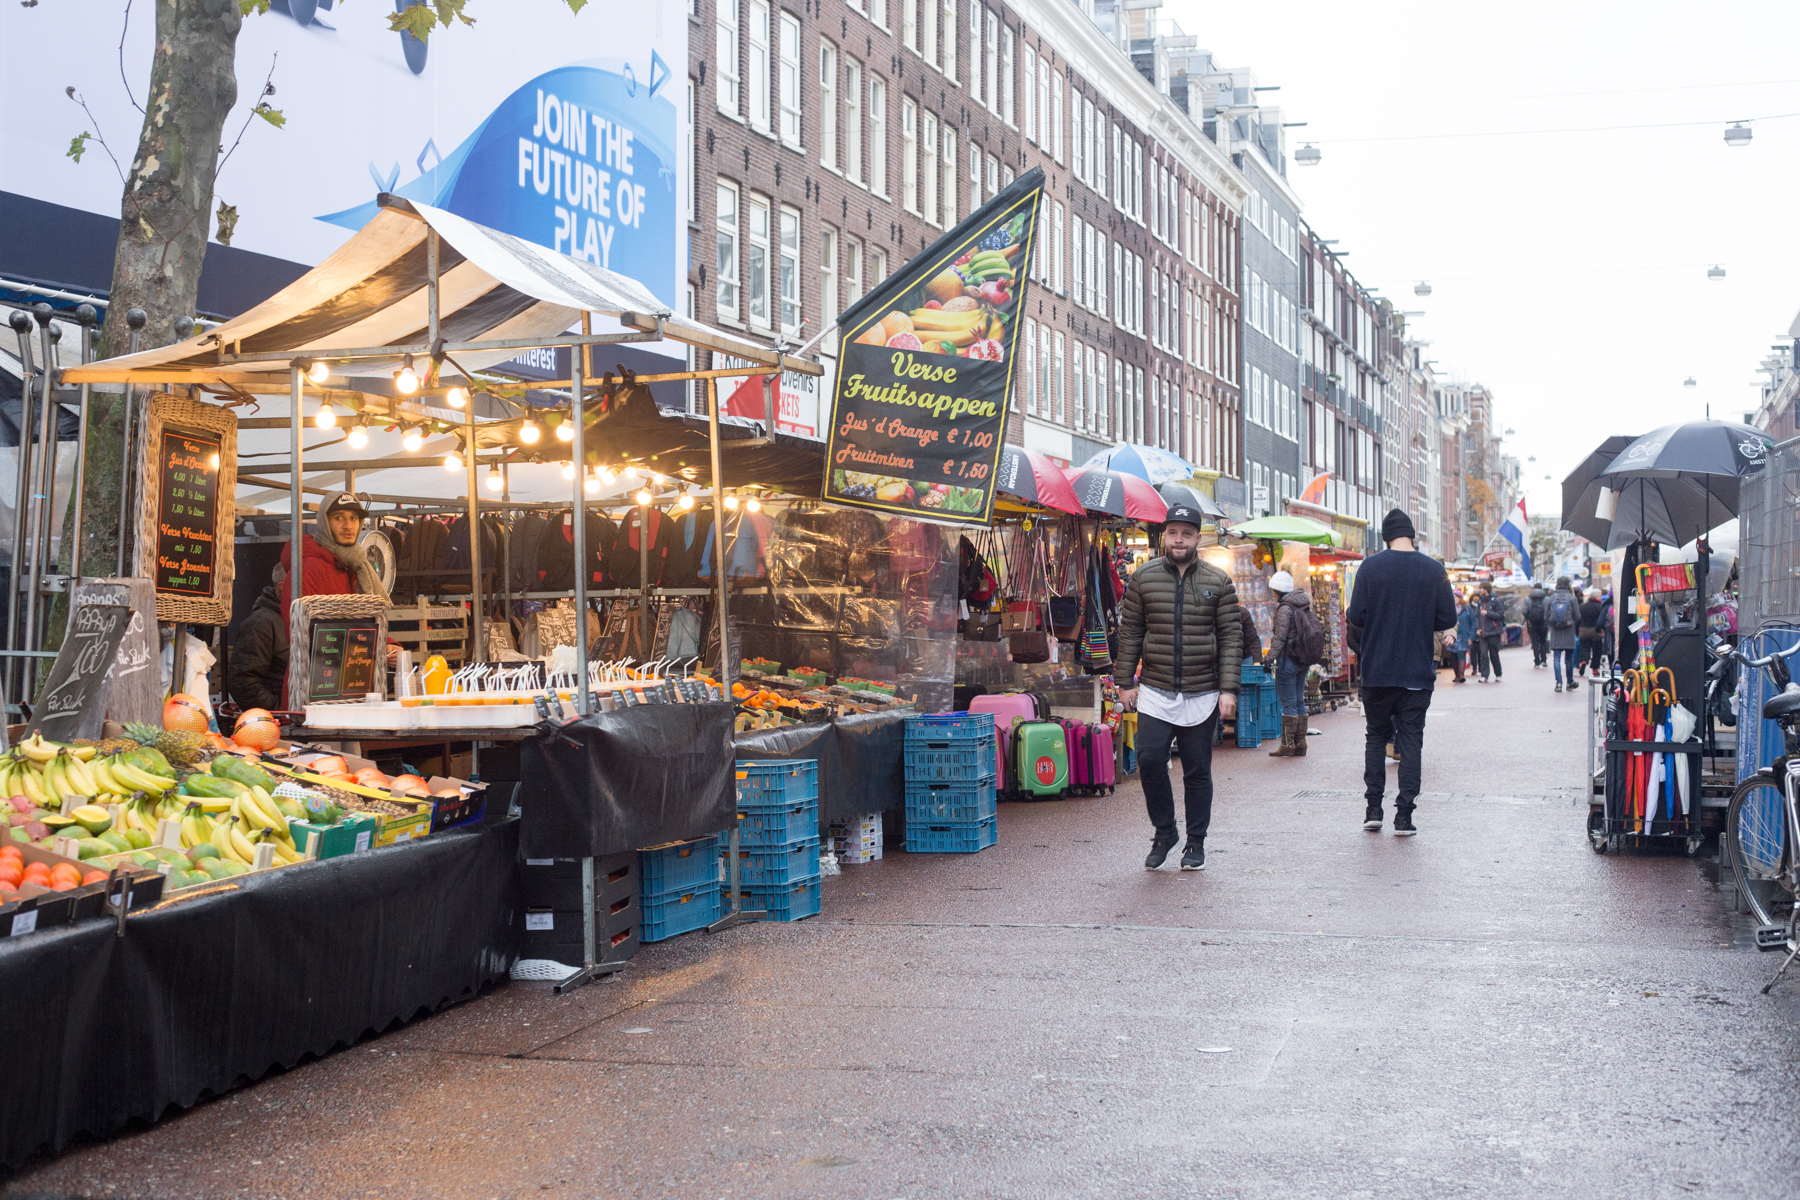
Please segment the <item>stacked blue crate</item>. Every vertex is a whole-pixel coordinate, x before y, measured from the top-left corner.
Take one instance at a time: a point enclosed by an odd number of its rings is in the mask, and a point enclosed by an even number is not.
[[[1239,748],[1258,747],[1265,736],[1279,736],[1279,719],[1273,735],[1264,734],[1263,721],[1268,697],[1274,697],[1274,683],[1272,677],[1257,663],[1243,663],[1240,672],[1240,688],[1237,700],[1236,735]],[[1279,705],[1278,698],[1275,702],[1278,719]]]
[[[738,884],[741,907],[747,910],[765,910],[770,920],[793,921],[817,914],[821,910],[819,808],[816,760],[738,761],[737,765]],[[720,838],[728,852],[729,831]]]
[[[912,853],[973,853],[997,843],[995,727],[992,714],[946,713],[906,718],[904,747],[906,822],[906,849]]]
[[[717,835],[639,851],[641,943],[657,942],[706,926],[716,920],[721,908],[721,890],[717,870],[718,840]]]

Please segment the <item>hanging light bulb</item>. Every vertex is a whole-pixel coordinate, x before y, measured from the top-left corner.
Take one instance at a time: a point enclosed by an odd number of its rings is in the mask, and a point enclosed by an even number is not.
[[[726,496],[724,500],[724,507],[728,510],[736,510],[739,502],[737,496],[733,493]]]
[[[348,444],[355,449],[362,449],[368,445],[368,434],[365,426],[359,423],[350,428],[347,436]]]
[[[418,391],[420,386],[420,379],[414,370],[412,356],[408,354],[404,360],[403,367],[395,374],[395,383],[397,390],[406,395],[410,395]]]
[[[423,442],[423,428],[419,426],[407,426],[403,432],[403,448],[410,452],[416,452],[421,449]]]
[[[647,506],[651,503],[652,497],[651,493],[647,490],[640,490],[635,497],[637,503],[641,506]]]
[[[317,384],[323,384],[330,376],[330,368],[328,364],[322,361],[314,361],[308,368],[306,373],[309,380]]]
[[[616,482],[618,475],[609,466],[600,468],[600,476],[603,482],[609,486]]]
[[[520,440],[527,445],[535,444],[541,436],[541,428],[535,420],[528,417],[524,420],[519,429]]]
[[[485,479],[487,489],[494,492],[501,492],[503,485],[503,478],[498,464],[490,464]]]
[[[600,479],[591,471],[585,473],[584,486],[584,491],[590,494],[597,494],[600,490]]]
[[[561,441],[567,443],[573,441],[574,429],[572,418],[565,418],[556,426],[556,436]]]
[[[468,402],[468,393],[464,388],[458,386],[450,388],[445,396],[446,401],[451,408],[462,409]]]
[[[619,473],[620,477],[624,479],[627,483],[634,483],[638,480],[639,476],[638,470],[632,466],[625,466]]]
[[[318,428],[325,429],[334,427],[336,423],[336,414],[331,404],[327,401],[322,403],[315,418],[315,423]]]
[[[762,506],[760,501],[756,496],[751,496],[748,500],[746,506],[749,512],[755,513],[760,511]]]
[[[659,473],[652,473],[650,477],[651,482],[654,487],[660,488],[665,485],[665,477]]]
[[[688,494],[683,494],[677,502],[677,506],[680,510],[685,511],[692,509],[694,505],[694,500],[692,496]]]
[[[575,468],[572,461],[568,461],[563,464],[562,473],[564,480],[573,480],[575,475]]]
[[[446,455],[443,461],[443,465],[447,471],[455,472],[460,470],[464,467],[463,457],[457,452],[453,451]]]

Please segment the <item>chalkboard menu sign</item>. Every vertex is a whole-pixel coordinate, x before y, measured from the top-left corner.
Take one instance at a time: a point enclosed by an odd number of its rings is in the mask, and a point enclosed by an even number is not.
[[[121,642],[131,626],[136,611],[127,605],[87,604],[74,608],[64,639],[27,732],[41,731],[48,739],[61,741],[98,736],[105,715],[104,692],[112,677]]]
[[[220,458],[220,437],[165,427],[157,466],[161,473],[154,582],[157,590],[191,596],[210,597],[216,556],[215,526]]]
[[[308,702],[315,702],[360,697],[378,689],[378,669],[386,660],[380,621],[372,617],[315,621],[312,625],[309,649]]]
[[[138,502],[141,519],[135,574],[153,581],[158,620],[224,625],[230,621],[236,486],[237,419],[232,410],[164,393],[152,398],[147,416],[140,478],[143,490]]]

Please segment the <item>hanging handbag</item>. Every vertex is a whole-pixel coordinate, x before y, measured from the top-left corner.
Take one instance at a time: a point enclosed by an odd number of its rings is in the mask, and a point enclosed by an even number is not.
[[[1081,643],[1081,653],[1083,662],[1090,667],[1103,667],[1110,666],[1112,661],[1110,646],[1106,633],[1102,630],[1090,628],[1083,633]]]
[[[964,624],[964,640],[980,642],[997,642],[1001,639],[1004,614],[986,609],[972,611]]]
[[[1013,662],[1026,664],[1051,662],[1051,642],[1048,634],[1042,630],[1026,630],[1010,634],[1009,639],[1009,654]]]
[[[1049,627],[1059,641],[1073,643],[1080,637],[1083,614],[1082,598],[1079,594],[1051,596],[1049,600]]]

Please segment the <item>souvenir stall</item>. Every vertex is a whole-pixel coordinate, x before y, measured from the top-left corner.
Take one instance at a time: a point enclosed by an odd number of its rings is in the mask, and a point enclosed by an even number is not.
[[[1354,565],[1362,554],[1343,548],[1347,540],[1341,532],[1306,516],[1266,517],[1229,527],[1230,537],[1251,540],[1224,551],[1242,604],[1248,603],[1265,643],[1271,633],[1276,595],[1268,589],[1267,579],[1282,569],[1311,591],[1314,612],[1326,632],[1326,653],[1323,662],[1307,676],[1308,709],[1315,712],[1335,708],[1355,693],[1354,656],[1347,648],[1344,615],[1353,582]]]

